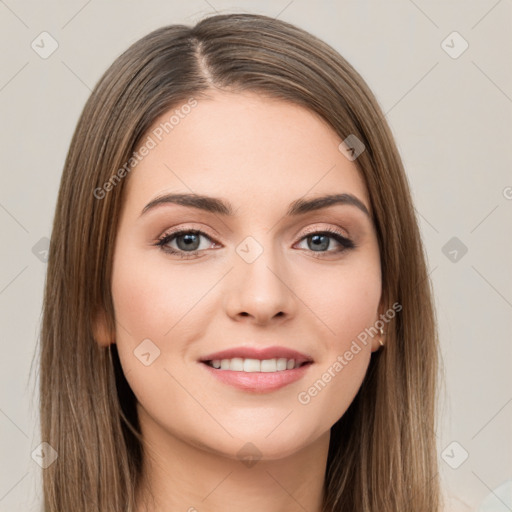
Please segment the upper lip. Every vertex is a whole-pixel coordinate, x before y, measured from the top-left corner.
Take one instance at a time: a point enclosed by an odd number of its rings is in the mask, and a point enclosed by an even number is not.
[[[255,359],[264,360],[278,358],[294,359],[297,363],[301,364],[305,362],[313,362],[313,358],[307,355],[292,349],[280,346],[260,347],[246,347],[236,347],[213,353],[201,358],[200,361],[203,362],[215,360],[230,359],[234,358]]]

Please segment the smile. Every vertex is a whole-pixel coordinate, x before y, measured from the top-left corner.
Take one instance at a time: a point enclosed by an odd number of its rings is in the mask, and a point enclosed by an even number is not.
[[[207,361],[204,363],[213,368],[220,370],[227,370],[250,373],[257,372],[262,372],[266,373],[292,370],[300,367],[309,362],[301,362],[295,359],[277,358],[260,360],[252,358],[234,358],[230,359],[218,359]]]
[[[264,360],[237,358],[229,359],[201,361],[199,366],[204,368],[213,379],[231,387],[247,392],[260,393],[268,393],[284,387],[303,378],[313,364],[312,360],[298,363],[293,359],[270,359]],[[217,367],[220,363],[220,369],[213,366],[214,361]]]

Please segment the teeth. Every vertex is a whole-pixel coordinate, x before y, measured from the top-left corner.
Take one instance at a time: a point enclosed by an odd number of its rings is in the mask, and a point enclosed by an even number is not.
[[[209,361],[206,363],[216,369],[225,370],[251,372],[272,372],[290,370],[302,366],[293,359],[278,358],[262,360],[254,359],[232,358],[234,359],[226,359]]]

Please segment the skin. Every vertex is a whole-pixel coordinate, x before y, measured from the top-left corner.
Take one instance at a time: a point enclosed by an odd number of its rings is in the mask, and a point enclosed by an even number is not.
[[[117,324],[116,334],[108,335],[100,319],[95,328],[100,345],[116,342],[124,373],[138,400],[137,407],[146,450],[144,474],[156,501],[137,510],[174,510],[206,512],[220,510],[270,511],[320,511],[331,426],[344,414],[362,384],[372,352],[380,348],[377,337],[372,338],[334,378],[306,406],[298,401],[298,394],[308,389],[348,349],[361,331],[375,324],[381,313],[381,273],[378,244],[372,220],[353,205],[337,205],[289,219],[284,215],[291,201],[335,192],[355,194],[371,212],[367,191],[356,166],[337,149],[342,140],[323,119],[303,107],[252,93],[214,92],[209,99],[199,99],[198,104],[129,174],[116,242],[111,285]],[[245,344],[252,346],[282,345],[310,355],[314,360],[304,378],[271,393],[246,392],[222,383],[208,373],[197,360],[209,353]],[[234,219],[175,204],[164,204],[141,215],[143,207],[160,194],[172,192],[194,193],[221,197],[234,205]],[[173,228],[201,229],[200,255],[186,260],[167,253],[155,243]],[[337,229],[357,245],[347,250],[331,237],[328,248],[316,251],[306,233],[328,229]],[[264,252],[249,264],[235,250],[248,235],[257,240]],[[149,366],[143,365],[133,352],[148,337],[161,353]],[[262,457],[249,467],[236,453],[250,441]],[[177,251],[187,246],[176,239],[168,244]],[[154,126],[170,118],[167,112]]]

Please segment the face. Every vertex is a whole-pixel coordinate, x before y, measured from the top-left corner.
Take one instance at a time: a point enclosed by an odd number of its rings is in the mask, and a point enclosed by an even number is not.
[[[158,127],[169,119],[175,109],[158,119],[150,133],[156,144],[129,174],[116,242],[111,285],[117,324],[115,339],[123,370],[136,397],[141,426],[205,450],[233,458],[248,441],[256,446],[264,459],[274,459],[290,455],[323,436],[348,408],[362,383],[372,352],[379,348],[377,337],[361,343],[361,334],[380,318],[381,274],[378,243],[370,216],[362,210],[371,208],[366,188],[354,163],[337,149],[342,139],[321,119],[303,107],[249,93],[217,93],[201,100],[162,137]],[[351,194],[362,204],[337,203],[321,208],[298,208],[296,200],[308,201],[332,194]],[[193,206],[161,199],[168,194],[193,194],[217,198],[225,205],[204,200]],[[113,340],[96,336],[104,345]]]

